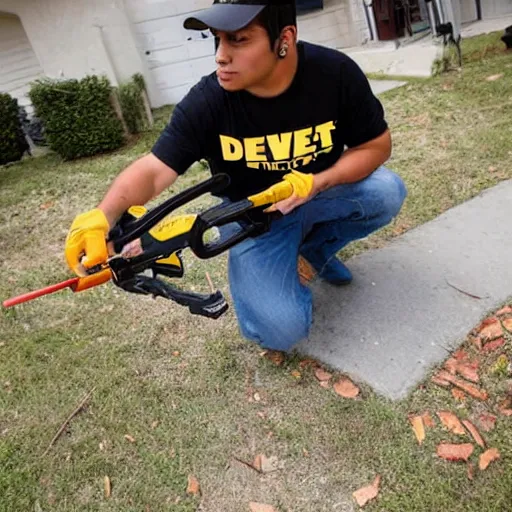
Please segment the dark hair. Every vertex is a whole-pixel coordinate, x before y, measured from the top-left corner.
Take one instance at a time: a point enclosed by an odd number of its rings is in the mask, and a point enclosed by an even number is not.
[[[284,27],[292,25],[293,26],[297,26],[297,19],[295,2],[290,2],[289,4],[281,5],[267,5],[264,9],[258,16],[255,21],[265,28],[269,36],[272,51],[273,52],[275,43],[279,38]]]

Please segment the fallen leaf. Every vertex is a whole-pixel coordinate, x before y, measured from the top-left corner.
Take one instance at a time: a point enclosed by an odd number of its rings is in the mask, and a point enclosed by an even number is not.
[[[445,427],[452,432],[458,435],[465,435],[465,431],[460,421],[457,416],[453,413],[449,411],[441,411],[436,413],[437,415]]]
[[[500,337],[483,345],[482,350],[484,352],[492,352],[504,345],[505,341],[503,337]]]
[[[299,366],[302,370],[303,369],[309,366],[315,367],[315,368],[319,366],[319,363],[316,361],[312,359],[306,359],[299,362]]]
[[[339,395],[345,398],[354,398],[358,396],[360,392],[360,390],[350,379],[346,378],[342,378],[337,382],[333,386],[334,391]]]
[[[104,480],[104,495],[106,499],[110,498],[111,494],[111,482],[109,477],[105,475]]]
[[[497,418],[496,416],[489,414],[481,414],[478,419],[479,420],[479,424],[482,430],[486,432],[488,432],[492,431],[495,427],[496,422]]]
[[[332,378],[332,374],[326,371],[321,368],[317,368],[315,371],[315,376],[317,380],[321,382],[330,380]]]
[[[500,74],[489,75],[491,76],[486,77],[486,81],[495,81],[503,77],[505,75],[502,73],[498,73]]]
[[[125,439],[131,443],[135,443],[135,437],[134,439],[131,435],[127,434],[124,437]]]
[[[51,208],[54,204],[54,202],[53,201],[49,201],[40,205],[40,209],[43,210],[45,210]]]
[[[187,494],[195,495],[199,494],[200,490],[200,486],[198,481],[195,476],[190,474],[188,477],[188,481],[187,490],[186,489]]]
[[[379,490],[381,476],[378,474],[373,483],[367,486],[361,488],[353,493],[352,495],[355,500],[360,507],[364,507],[367,503],[377,497]]]
[[[512,314],[512,307],[511,305],[507,305],[501,309],[496,313],[496,316],[502,316],[508,314]]]
[[[512,396],[510,396],[502,400],[498,406],[498,409],[501,414],[505,416],[512,416]]]
[[[422,415],[422,419],[424,424],[424,426],[431,428],[435,427],[435,423],[430,414],[430,413],[427,412]]]
[[[417,440],[420,445],[421,445],[425,438],[425,430],[422,416],[411,416],[410,415],[409,420],[411,424]]]
[[[261,401],[261,397],[259,393],[257,392],[255,393],[254,393],[253,397],[256,402],[257,402]]]
[[[500,454],[498,450],[495,448],[491,448],[486,451],[480,455],[479,462],[479,468],[480,470],[484,470],[488,467],[490,463],[500,458]]]
[[[291,373],[291,374],[294,378],[299,379],[301,378],[301,373],[297,370],[293,370]]]
[[[283,352],[271,350],[268,350],[264,352],[263,351],[262,356],[272,362],[277,366],[281,366],[283,364],[285,357]]]
[[[277,512],[275,508],[271,505],[254,502],[250,502],[249,504],[250,512]]]
[[[268,458],[263,454],[258,454],[255,458],[252,465],[258,472],[266,474],[277,471],[281,468],[280,462],[276,456],[272,456]]]
[[[467,429],[477,444],[483,448],[485,448],[485,442],[481,435],[475,426],[468,420],[463,420],[462,422],[463,424]]]
[[[461,390],[457,388],[452,388],[451,391],[452,394],[455,399],[459,401],[465,401],[467,397],[465,393]]]
[[[503,320],[503,325],[507,331],[512,332],[512,318],[508,318],[508,319]]]
[[[178,357],[180,356],[180,352],[178,351],[173,351],[172,354],[174,357]]]
[[[435,384],[441,387],[449,388],[451,385],[449,381],[440,377],[439,374],[435,374],[437,375],[432,376],[431,381]]]
[[[474,478],[474,464],[470,462],[468,462],[467,465],[467,475],[469,480],[473,480]]]
[[[323,381],[319,382],[319,385],[325,389],[329,389],[330,388],[330,384],[329,381]]]
[[[501,324],[497,318],[490,318],[487,322],[485,326],[479,331],[479,335],[482,340],[485,341],[494,339],[503,335],[503,330]],[[481,325],[485,323],[487,321],[483,321]]]
[[[446,460],[453,461],[467,461],[473,452],[474,446],[469,443],[459,444],[441,443],[437,448],[437,455],[442,458]]]
[[[442,370],[437,374],[441,379],[449,382],[458,387],[474,398],[484,401],[488,399],[488,394],[484,391],[469,383],[463,380],[452,375],[448,372]]]

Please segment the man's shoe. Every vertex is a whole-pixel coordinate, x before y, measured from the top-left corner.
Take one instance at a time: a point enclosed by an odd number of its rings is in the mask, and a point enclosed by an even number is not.
[[[349,269],[336,257],[331,258],[328,263],[324,265],[320,273],[319,274],[313,265],[302,256],[299,254],[298,265],[298,271],[301,284],[306,285],[312,282],[313,279],[317,276],[333,285],[340,286],[349,284],[353,278]]]

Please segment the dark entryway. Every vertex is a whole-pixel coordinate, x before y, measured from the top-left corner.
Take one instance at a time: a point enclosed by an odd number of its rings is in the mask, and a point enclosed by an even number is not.
[[[372,4],[376,23],[379,40],[393,40],[398,38],[411,36],[414,34],[428,29],[430,25],[425,0],[373,0]]]

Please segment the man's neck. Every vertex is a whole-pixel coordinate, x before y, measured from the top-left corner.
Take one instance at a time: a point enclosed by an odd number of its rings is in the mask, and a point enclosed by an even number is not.
[[[276,97],[288,90],[294,79],[298,69],[299,58],[298,57],[298,50],[295,45],[291,50],[288,56],[284,59],[279,61],[271,75],[263,82],[247,89],[248,92],[255,96],[263,98],[269,98]]]

